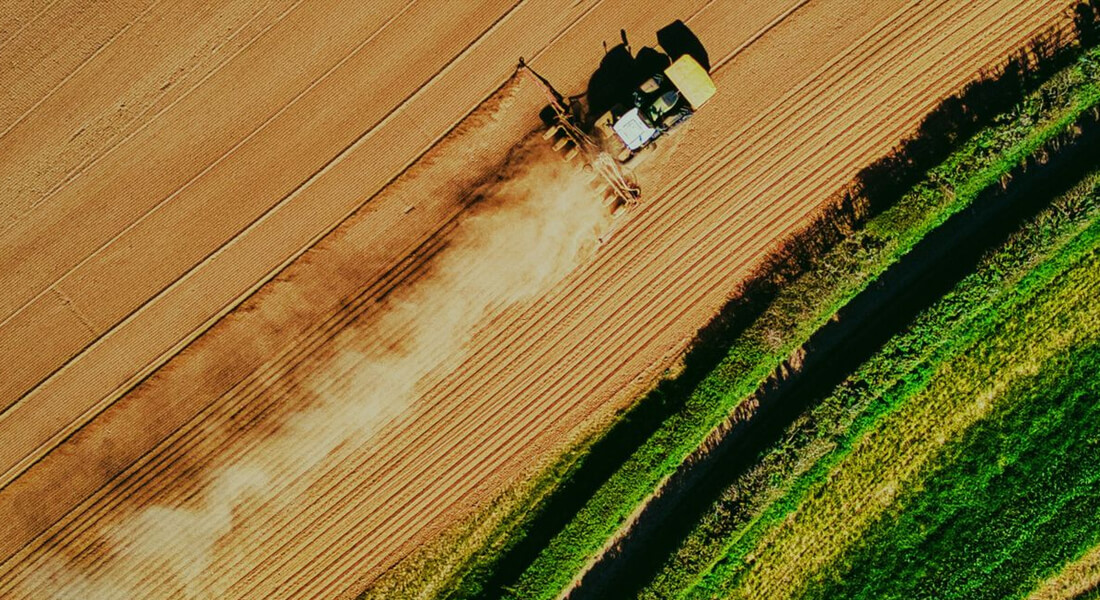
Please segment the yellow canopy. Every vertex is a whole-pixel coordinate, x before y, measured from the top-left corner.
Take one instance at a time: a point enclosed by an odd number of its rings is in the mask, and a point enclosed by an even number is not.
[[[683,55],[675,61],[666,69],[665,73],[694,109],[699,109],[716,91],[716,87],[706,71],[698,62],[688,55]]]

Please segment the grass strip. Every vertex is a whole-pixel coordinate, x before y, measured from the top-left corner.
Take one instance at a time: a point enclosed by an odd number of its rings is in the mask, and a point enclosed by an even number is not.
[[[1092,346],[1049,358],[1038,373],[1006,390],[990,415],[966,432],[961,440],[951,443],[920,477],[922,485],[900,495],[893,508],[869,530],[860,543],[828,567],[798,595],[804,598],[1019,598],[1031,591],[1035,584],[1100,540],[1100,450],[1100,347]]]
[[[986,381],[1009,385],[1014,381],[1013,361],[1021,356],[1044,361],[1062,348],[1053,341],[1046,347],[1038,334],[1057,321],[1068,331],[1081,331],[1094,336],[1100,331],[1100,315],[1088,313],[1088,296],[1100,282],[1100,260],[1095,249],[1100,245],[1100,223],[1095,221],[1042,262],[1032,264],[1042,255],[1033,251],[1042,240],[1058,236],[1050,215],[1058,213],[1055,207],[986,262],[908,330],[891,342],[822,405],[857,406],[856,414],[827,453],[791,482],[779,499],[767,506],[750,524],[726,541],[724,554],[694,586],[689,598],[765,591],[778,598],[792,593],[796,581],[805,581],[820,566],[836,558],[895,497],[891,486],[912,481],[914,464],[920,465],[942,442],[928,433],[937,426],[944,441],[970,424],[951,420],[971,409],[967,399],[992,394]],[[793,569],[775,549],[782,542],[794,547],[816,534],[816,556],[797,566],[803,573],[795,576],[783,569]],[[877,488],[886,498],[866,499],[861,487]],[[1091,187],[1092,219],[1095,215],[1095,179]],[[1066,308],[1080,309],[1084,316],[1077,320]],[[892,464],[911,471],[890,474]],[[1024,268],[1026,275],[1020,278],[1011,265]],[[986,417],[980,411],[970,416],[976,421]],[[870,504],[853,508],[860,497]],[[853,509],[849,514],[837,508],[845,504]],[[772,586],[785,581],[781,591]],[[871,484],[867,473],[877,474]],[[1073,278],[1062,277],[1072,270]]]
[[[1028,600],[1068,600],[1079,597],[1091,590],[1100,590],[1100,544],[1089,549],[1065,564],[1059,572],[1053,574],[1039,584],[1028,596]]]

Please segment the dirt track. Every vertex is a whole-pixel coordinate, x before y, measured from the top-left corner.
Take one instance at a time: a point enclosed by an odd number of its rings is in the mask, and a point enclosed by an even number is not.
[[[433,387],[369,443],[342,447],[303,481],[312,500],[235,530],[222,544],[243,554],[220,562],[214,577],[234,595],[332,595],[352,590],[555,449],[585,424],[621,406],[632,383],[660,371],[769,247],[801,224],[863,165],[890,149],[937,101],[1050,25],[1063,25],[1063,1],[924,2],[824,0],[728,3],[675,1],[642,15],[620,0],[584,1],[564,14],[549,1],[454,3],[405,3],[243,1],[204,11],[160,1],[113,3],[73,31],[53,26],[80,3],[60,1],[18,27],[0,20],[0,62],[7,95],[0,99],[0,290],[0,487],[0,511],[15,524],[0,542],[0,595],[27,593],[26,575],[55,555],[93,570],[104,554],[102,531],[146,504],[179,505],[201,488],[208,472],[267,437],[284,417],[311,401],[301,383],[347,348],[383,343],[369,333],[378,298],[419,278],[462,211],[460,192],[488,173],[533,126],[542,96],[528,84],[507,80],[520,54],[569,92],[578,91],[621,26],[639,47],[661,26],[682,17],[707,46],[721,93],[641,171],[646,199],[609,246],[537,301],[504,310],[481,326],[460,366],[436,371]],[[286,264],[287,268],[226,318],[216,320]],[[492,94],[492,98],[447,140],[436,142]],[[38,5],[26,2],[8,14],[33,17]],[[388,183],[434,144],[428,158]]]

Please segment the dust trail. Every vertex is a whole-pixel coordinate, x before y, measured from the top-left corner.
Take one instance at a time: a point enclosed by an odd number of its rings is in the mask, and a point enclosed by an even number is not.
[[[411,406],[425,386],[428,374],[444,370],[469,353],[464,346],[484,319],[502,308],[537,297],[577,266],[593,250],[599,229],[606,226],[606,211],[588,185],[586,175],[562,163],[555,155],[526,155],[499,182],[481,190],[483,199],[458,226],[427,277],[392,297],[384,311],[355,335],[362,342],[358,348],[341,354],[302,387],[314,399],[311,408],[290,417],[274,435],[256,443],[231,464],[212,474],[204,489],[184,505],[151,506],[141,510],[102,535],[100,558],[45,565],[23,584],[21,591],[32,597],[79,598],[222,597],[241,575],[258,566],[264,559],[252,551],[264,521],[278,514],[305,510],[310,472],[338,449],[361,447],[385,424]]]

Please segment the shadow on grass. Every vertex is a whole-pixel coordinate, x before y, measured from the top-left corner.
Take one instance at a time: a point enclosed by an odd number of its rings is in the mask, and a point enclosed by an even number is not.
[[[677,377],[664,380],[638,402],[599,439],[544,502],[534,510],[517,531],[513,531],[497,561],[467,574],[451,598],[494,598],[505,594],[510,586],[601,486],[670,416],[680,410],[692,392],[728,353],[732,340],[757,320],[782,287],[815,265],[817,259],[873,215],[891,206],[930,169],[944,160],[956,147],[1039,86],[1045,79],[1077,58],[1081,47],[1050,33],[1013,57],[999,74],[989,74],[945,101],[926,118],[916,134],[900,145],[891,155],[867,167],[857,177],[854,185],[823,215],[764,261],[756,277],[741,285],[736,296],[698,333]],[[626,597],[646,583],[639,573],[653,573],[721,488],[716,478],[698,491],[684,481],[698,482],[714,462],[706,462],[689,476],[645,516],[646,526],[636,529],[607,560],[601,561],[577,589],[577,597],[606,597],[611,589],[616,597]],[[893,314],[873,314],[859,321],[864,328],[895,329],[909,320],[906,316],[929,302],[927,292],[906,302],[908,310]],[[744,437],[753,448],[763,448],[800,409],[793,405],[783,416]],[[1095,41],[1098,1],[1077,7],[1078,39]],[[1003,228],[991,230],[960,246],[979,253],[1003,233]],[[732,481],[730,474],[742,470],[746,464],[723,464],[722,482]],[[954,255],[947,260],[955,273],[967,264]],[[834,378],[843,375],[847,362],[828,367]],[[957,275],[937,275],[941,289]],[[816,390],[830,389],[828,377],[811,387]],[[815,336],[814,344],[825,346],[824,338]],[[852,315],[847,313],[841,321],[846,328]],[[810,398],[816,395],[808,390],[798,394]],[[884,302],[881,297],[867,300],[872,304]],[[691,506],[680,504],[690,496]],[[824,330],[820,336],[838,335]],[[866,349],[869,342],[856,340]],[[670,528],[657,527],[664,521]],[[714,452],[715,459],[726,453]],[[859,300],[851,308],[858,311]]]

